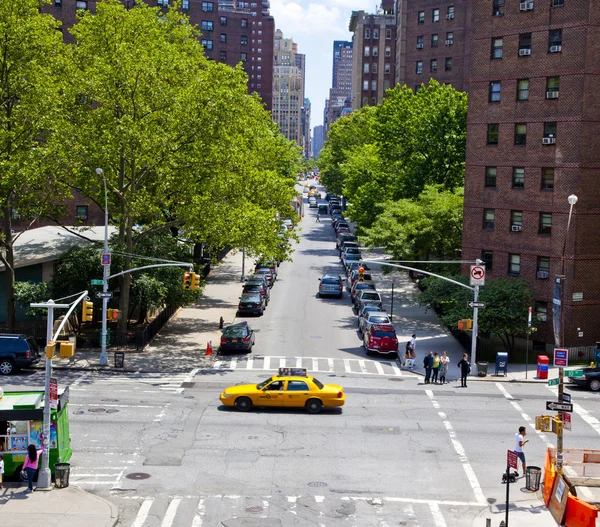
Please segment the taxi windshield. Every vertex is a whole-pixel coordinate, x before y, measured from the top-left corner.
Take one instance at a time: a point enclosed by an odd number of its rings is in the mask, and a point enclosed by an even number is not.
[[[266,386],[266,385],[272,381],[273,377],[271,377],[266,380],[256,385],[256,387],[259,391],[260,390]]]

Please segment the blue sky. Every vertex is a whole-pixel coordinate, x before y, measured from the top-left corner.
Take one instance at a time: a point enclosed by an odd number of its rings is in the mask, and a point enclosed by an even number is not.
[[[348,30],[351,12],[360,9],[372,12],[376,11],[377,3],[366,0],[271,0],[271,14],[275,17],[275,27],[282,30],[286,38],[290,37],[298,44],[299,52],[306,54],[306,95],[311,101],[312,116],[311,121],[311,128],[322,124],[323,107],[331,86],[332,66],[332,49],[334,40],[351,40],[352,35]]]

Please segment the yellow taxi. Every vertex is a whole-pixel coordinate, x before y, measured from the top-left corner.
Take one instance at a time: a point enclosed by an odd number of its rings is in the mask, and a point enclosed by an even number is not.
[[[316,197],[320,197],[320,194],[317,189],[310,189],[308,193],[308,197],[312,197],[312,196]]]
[[[307,370],[303,368],[280,368],[278,374],[258,384],[252,384],[238,385],[227,388],[220,396],[221,402],[226,406],[234,407],[240,411],[247,411],[254,407],[304,407],[310,413],[315,414],[320,412],[325,407],[342,407],[345,403],[346,397],[342,387],[338,385],[328,384],[323,384],[315,378],[307,375]]]

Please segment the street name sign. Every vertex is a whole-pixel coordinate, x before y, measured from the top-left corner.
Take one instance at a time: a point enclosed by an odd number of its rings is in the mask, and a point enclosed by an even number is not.
[[[483,286],[485,283],[485,267],[480,265],[472,265],[470,268],[470,285],[473,286],[478,285]]]
[[[563,374],[567,377],[582,377],[584,374],[583,370],[565,370]]]
[[[518,458],[517,453],[511,450],[507,450],[507,466],[516,469],[518,468]]]
[[[97,298],[112,298],[113,294],[112,292],[99,292],[95,294]]]
[[[476,301],[471,301],[467,303],[468,307],[473,308],[485,308],[486,306],[485,302],[479,302],[481,301],[474,302]]]
[[[568,365],[568,350],[566,349],[558,349],[558,348],[554,350],[554,366],[563,367],[569,366]]]
[[[562,402],[569,403],[571,402],[571,394],[565,393],[563,393],[562,398]]]
[[[564,403],[553,401],[547,401],[546,404],[546,408],[547,410],[563,412],[572,412],[573,410],[573,404],[569,403]]]
[[[549,379],[548,382],[548,386],[552,386],[557,385],[559,384],[560,380],[559,378],[555,378],[553,379]]]
[[[92,279],[90,283],[92,284],[90,285],[101,285],[103,284],[103,280],[99,279]]]

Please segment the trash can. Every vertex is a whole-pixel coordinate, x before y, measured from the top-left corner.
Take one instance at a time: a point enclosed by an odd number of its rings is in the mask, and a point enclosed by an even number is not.
[[[480,361],[475,364],[477,364],[478,374],[479,377],[485,377],[487,376],[488,366],[488,362],[482,361]]]
[[[508,357],[508,353],[504,352],[497,352],[496,357],[496,362],[495,375],[498,376],[500,372],[502,372],[505,377],[507,374]]]
[[[55,488],[65,488],[69,486],[70,464],[68,463],[56,463],[54,466],[54,470]]]
[[[537,379],[548,379],[549,357],[545,355],[539,355],[537,365]]]
[[[534,466],[528,466],[526,469],[526,488],[531,491],[535,491],[539,490],[540,485],[541,473],[541,468]]]
[[[123,352],[115,352],[114,355],[114,362],[115,368],[123,368],[124,366],[124,357],[125,353]]]

